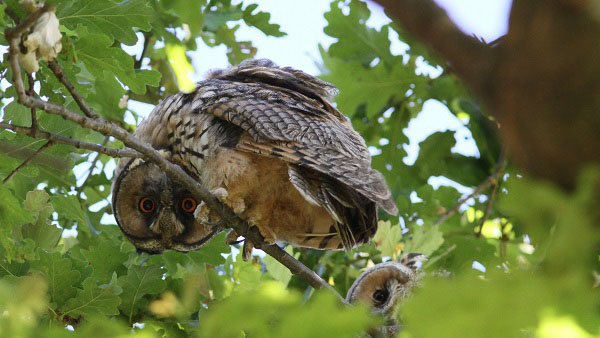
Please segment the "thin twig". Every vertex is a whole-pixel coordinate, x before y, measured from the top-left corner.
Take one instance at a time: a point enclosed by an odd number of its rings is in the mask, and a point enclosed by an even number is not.
[[[141,66],[151,39],[152,34],[149,32],[143,34],[144,38],[144,41],[142,50],[139,59],[136,60],[134,64],[134,68],[139,70]]]
[[[87,117],[94,118],[98,117],[91,109],[84,100],[69,80],[65,75],[64,70],[56,61],[52,60],[47,63],[49,68],[54,74],[57,79],[62,83],[69,92],[81,110]]]
[[[27,73],[28,81],[29,86],[27,94],[30,96],[34,96],[35,94],[34,86],[35,84],[35,79],[34,81],[33,76],[31,73]],[[31,128],[33,129],[37,129],[37,121],[36,112],[35,108],[31,108]]]
[[[35,22],[31,17],[39,18],[44,9],[49,10],[45,7],[29,16],[25,22],[6,34],[10,44],[9,55],[10,66],[13,72],[13,80],[17,95],[18,102],[27,107],[41,109],[51,114],[60,115],[65,119],[78,124],[85,128],[94,130],[106,136],[111,136],[123,142],[125,146],[137,150],[148,160],[153,162],[172,179],[186,188],[198,199],[204,201],[210,209],[218,213],[222,219],[228,220],[228,225],[238,233],[245,234],[246,240],[250,240],[256,247],[261,249],[283,264],[293,273],[304,279],[312,286],[316,288],[325,288],[333,292],[343,303],[344,300],[332,287],[314,272],[278,246],[266,244],[262,236],[256,227],[250,227],[248,223],[235,214],[229,207],[221,202],[204,187],[191,177],[180,167],[170,162],[151,146],[131,135],[127,131],[113,123],[100,118],[95,119],[75,113],[63,106],[51,102],[47,102],[35,97],[31,97],[26,94],[21,77],[21,71],[17,59],[18,43],[20,38],[20,34]]]
[[[39,138],[48,140],[54,143],[69,145],[79,149],[85,149],[108,155],[109,156],[118,158],[123,157],[142,157],[140,153],[131,149],[115,149],[92,143],[85,142],[78,140],[37,129],[33,129],[29,127],[19,126],[3,122],[0,122],[0,128],[2,129],[11,130],[17,133],[29,136],[35,138]]]
[[[476,234],[477,239],[481,236],[483,228],[485,222],[489,217],[491,211],[491,207],[497,191],[498,189],[499,183],[497,180],[492,186],[492,190],[489,196],[483,216],[479,223],[479,228]]]
[[[55,8],[49,4],[45,4],[43,7],[37,10],[28,16],[24,21],[13,28],[5,30],[5,36],[7,40],[13,40],[14,38],[18,38],[28,29],[45,13]]]
[[[8,7],[8,4],[6,8],[5,9],[5,13],[16,23],[14,24],[19,24],[20,20],[19,16],[14,12],[12,8]],[[5,3],[4,1],[0,1],[0,3]]]
[[[96,156],[92,162],[90,168],[89,168],[87,176],[83,182],[76,190],[78,194],[79,197],[81,197],[81,194],[88,181],[92,176],[92,173],[100,157],[100,153],[97,153]],[[102,143],[102,146],[106,146],[109,140],[109,137],[107,136]]]
[[[457,204],[451,209],[447,211],[432,224],[434,225],[438,225],[442,223],[452,216],[457,213],[462,205],[472,198],[479,196],[484,190],[493,185],[497,185],[499,178],[503,172],[505,160],[504,150],[501,150],[499,161],[496,166],[494,173],[490,176],[483,182],[475,188],[473,192],[467,196],[459,200]]]
[[[19,170],[20,170],[26,166],[39,154],[44,150],[49,147],[53,144],[52,141],[48,141],[32,154],[9,174],[8,176],[3,179],[2,184],[6,184],[9,180],[17,174]]]
[[[493,183],[492,190],[489,196],[484,214],[480,222],[479,228],[476,234],[477,239],[481,236],[484,223],[488,218],[490,214],[492,205],[496,195],[500,182],[499,177],[503,174],[506,163],[505,158],[505,148],[503,147],[500,152],[498,160],[495,171],[498,173],[498,179]]]

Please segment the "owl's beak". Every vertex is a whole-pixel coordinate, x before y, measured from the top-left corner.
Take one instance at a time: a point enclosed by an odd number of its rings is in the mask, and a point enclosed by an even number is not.
[[[161,209],[158,214],[159,215],[150,227],[151,231],[160,235],[161,235],[163,241],[169,241],[173,238],[180,235],[184,230],[184,226],[177,219],[175,213],[171,212],[163,212]]]

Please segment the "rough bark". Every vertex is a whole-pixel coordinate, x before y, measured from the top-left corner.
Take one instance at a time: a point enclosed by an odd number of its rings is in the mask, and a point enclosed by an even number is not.
[[[500,134],[507,147],[509,157],[522,169],[533,176],[549,180],[567,189],[572,189],[580,170],[591,163],[600,163],[600,14],[591,0],[565,0],[543,1],[514,0],[510,16],[509,32],[497,47],[491,48],[476,45],[476,40],[462,33],[439,7],[429,0],[374,0],[409,33],[420,39],[440,55],[495,117],[500,125]]]

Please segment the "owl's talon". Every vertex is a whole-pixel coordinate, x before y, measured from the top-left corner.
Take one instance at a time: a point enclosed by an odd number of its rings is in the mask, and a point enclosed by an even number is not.
[[[245,211],[246,207],[243,199],[234,197],[230,198],[227,190],[223,187],[219,187],[211,191],[212,194],[223,203],[227,205],[232,209],[235,214],[239,214]]]
[[[227,202],[228,192],[225,188],[220,187],[211,191],[212,194],[218,199],[222,202],[225,203]]]
[[[225,239],[225,243],[228,245],[233,245],[241,243],[244,240],[238,240],[238,239],[240,236],[235,230],[231,229],[227,234]]]
[[[254,244],[250,241],[246,239],[242,240],[237,239],[241,236],[233,229],[227,233],[225,240],[226,245],[234,245],[243,242],[242,253],[242,258],[245,262],[248,261],[249,257],[251,257],[252,249],[254,248]]]
[[[233,198],[235,199],[230,199],[230,203],[227,204],[232,208],[232,209],[234,213],[239,214],[243,213],[245,211],[246,207],[244,202],[243,199],[237,198]]]
[[[244,262],[247,262],[251,256],[252,251],[254,247],[254,246],[253,242],[250,241],[246,239],[245,238],[244,243],[242,249],[242,258]]]

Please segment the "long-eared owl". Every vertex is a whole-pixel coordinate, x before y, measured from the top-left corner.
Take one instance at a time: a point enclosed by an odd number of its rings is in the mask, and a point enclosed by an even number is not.
[[[377,230],[377,208],[381,207],[390,213],[397,214],[397,209],[382,175],[371,168],[371,159],[364,141],[347,120],[330,101],[337,91],[334,86],[293,68],[276,66],[268,59],[245,61],[228,69],[214,71],[190,93],[179,93],[163,100],[138,127],[134,135],[157,149],[172,162],[180,166],[251,224],[257,226],[267,242],[284,241],[297,246],[324,249],[349,249],[370,239]],[[210,213],[202,202],[196,200],[182,187],[172,181],[153,163],[137,159],[120,159],[113,181],[113,207],[118,224],[125,235],[139,250],[153,252],[171,249],[186,251],[197,249],[222,229],[210,222]]]

